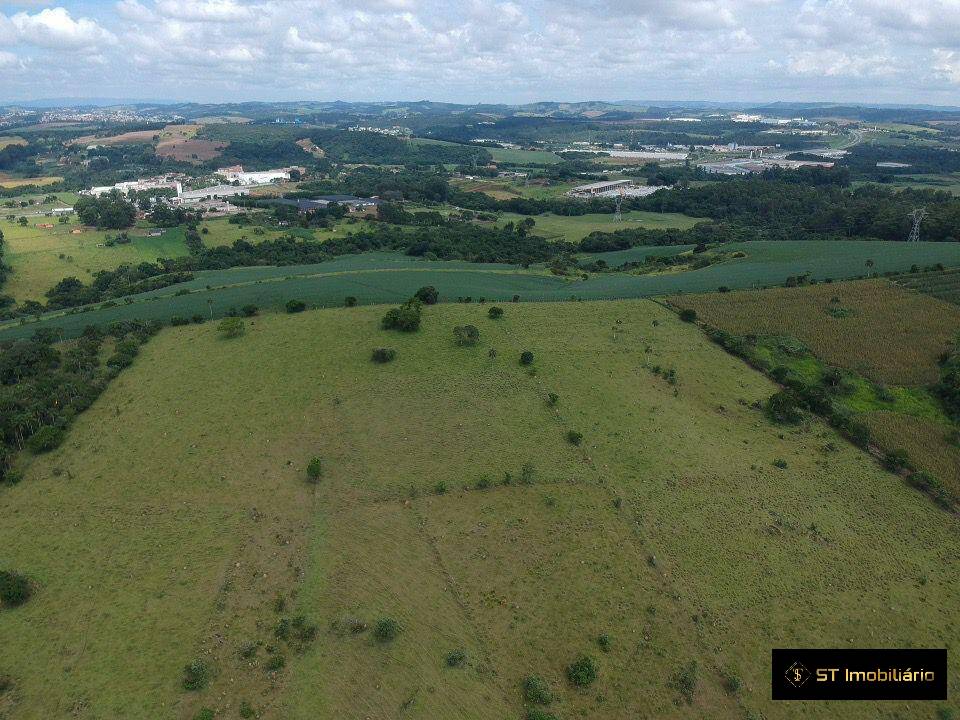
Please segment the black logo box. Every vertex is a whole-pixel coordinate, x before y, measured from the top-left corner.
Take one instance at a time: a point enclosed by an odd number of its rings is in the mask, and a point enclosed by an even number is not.
[[[772,649],[772,700],[947,700],[947,649]],[[870,678],[877,677],[872,681],[854,680],[846,672],[856,673],[871,673]],[[907,670],[914,676],[921,672],[921,679],[904,679]]]

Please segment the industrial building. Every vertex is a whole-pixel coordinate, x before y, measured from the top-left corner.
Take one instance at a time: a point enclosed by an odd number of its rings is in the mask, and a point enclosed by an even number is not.
[[[192,204],[207,200],[248,195],[251,192],[249,187],[230,185],[218,185],[211,187],[181,192],[178,196],[172,199],[173,204]]]
[[[634,180],[628,179],[620,179],[622,180],[602,181],[575,187],[568,192],[569,196],[574,198],[613,197],[626,197],[630,198],[645,197],[663,189],[669,189],[669,186],[656,186],[636,185]]]
[[[244,171],[242,165],[238,165],[218,169],[215,174],[223,178],[228,182],[243,185],[261,185],[290,180],[292,170],[296,170],[303,173],[305,169],[298,167],[291,167],[260,171]]]

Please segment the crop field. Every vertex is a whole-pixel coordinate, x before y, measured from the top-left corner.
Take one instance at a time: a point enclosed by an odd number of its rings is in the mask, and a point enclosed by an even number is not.
[[[654,302],[506,304],[502,320],[488,320],[485,306],[427,306],[420,332],[400,335],[378,329],[382,306],[253,318],[244,337],[226,341],[209,325],[164,330],[73,425],[63,446],[47,455],[22,458],[23,482],[0,490],[0,542],[6,561],[34,578],[38,590],[27,605],[5,613],[0,629],[0,672],[13,680],[0,715],[15,720],[68,716],[193,719],[202,706],[234,718],[248,705],[260,719],[458,718],[499,720],[524,717],[523,679],[538,675],[553,697],[544,709],[560,718],[835,718],[835,704],[770,702],[769,646],[796,646],[954,646],[960,639],[956,598],[960,588],[955,520],[816,420],[786,433],[749,406],[776,388]],[[843,718],[870,720],[884,715],[927,720],[934,709],[924,703],[844,703]],[[578,690],[566,678],[566,667],[581,654],[594,658],[596,681]],[[199,657],[213,669],[205,690],[182,690],[183,667]],[[451,328],[468,322],[480,327],[478,346],[458,347]],[[398,357],[386,366],[369,362],[371,347],[394,347]],[[313,455],[323,459],[319,483],[308,485],[304,466]],[[397,622],[392,639],[377,641],[373,627],[384,617]],[[521,349],[534,352],[532,372],[516,363]],[[287,635],[296,616],[315,631]],[[673,385],[652,369],[673,368]],[[580,446],[565,439],[571,429],[583,434]]]
[[[89,282],[94,272],[101,270],[111,270],[123,263],[136,263],[187,254],[183,233],[180,229],[167,230],[161,237],[141,237],[136,229],[129,231],[131,243],[109,247],[102,246],[106,239],[116,235],[117,231],[98,231],[80,227],[73,223],[62,224],[53,219],[42,216],[28,216],[30,223],[27,227],[4,221],[0,221],[5,240],[4,260],[13,268],[7,281],[0,289],[0,293],[11,295],[21,302],[28,299],[43,300],[43,293],[65,277],[74,276],[85,282]],[[47,229],[36,227],[41,223],[52,223],[54,228]],[[82,232],[73,234],[78,229]]]
[[[943,271],[913,273],[897,278],[896,282],[901,286],[912,289],[960,306],[960,268],[954,268]]]
[[[529,164],[557,164],[563,160],[553,152],[538,150],[530,150],[507,148],[498,148],[492,147],[487,149],[493,157],[494,161],[498,163],[507,163],[522,166]]]
[[[865,259],[874,259],[876,272],[907,270],[912,263],[960,265],[960,245],[951,243],[858,242],[854,241],[811,242],[778,242],[732,243],[726,247],[731,253],[741,251],[746,255],[699,270],[677,273],[645,275],[605,273],[589,275],[588,279],[552,276],[541,266],[525,270],[516,266],[459,262],[427,261],[390,253],[368,253],[356,256],[344,256],[318,265],[245,268],[198,272],[194,281],[135,296],[133,304],[47,316],[40,321],[69,335],[78,334],[87,324],[107,324],[121,318],[168,319],[173,315],[219,317],[250,302],[268,310],[280,310],[289,299],[299,298],[314,306],[340,306],[346,296],[355,296],[361,304],[395,302],[407,298],[421,285],[436,285],[444,302],[465,298],[506,301],[519,294],[521,301],[619,299],[710,292],[723,285],[733,289],[781,285],[787,276],[810,271],[816,279],[854,277],[863,273]],[[673,254],[691,249],[687,246],[656,246],[580,256],[584,258],[604,259],[611,267],[654,254]],[[0,339],[33,334],[34,323],[0,325]]]
[[[580,240],[595,231],[609,232],[638,227],[654,229],[665,229],[669,228],[686,229],[691,227],[702,220],[678,213],[661,213],[642,211],[629,211],[622,214],[622,221],[617,222],[612,214],[591,214],[576,216],[561,216],[549,214],[534,216],[535,224],[532,232],[552,240],[575,242]],[[503,213],[500,219],[504,222],[509,221],[518,222],[525,217],[514,213]]]
[[[27,145],[29,141],[19,136],[0,136],[0,150],[12,145]]]
[[[547,199],[560,197],[577,185],[582,183],[535,181],[528,183],[506,179],[498,178],[496,179],[480,179],[474,180],[462,179],[454,181],[451,184],[466,192],[483,192],[497,199],[510,199],[520,197],[536,199]]]
[[[950,348],[960,330],[960,308],[901,288],[885,280],[864,281],[733,293],[721,293],[671,298],[676,305],[695,309],[699,318],[709,324],[736,334],[760,334],[793,336],[802,341],[820,358],[832,365],[858,370],[875,381],[906,386],[929,385],[938,379],[937,363],[941,354]]]
[[[944,478],[947,485],[953,488],[954,492],[960,491],[960,448],[954,435],[956,428],[942,422],[927,418],[922,418],[889,411],[877,411],[864,414],[862,419],[869,426],[873,436],[881,447],[906,450],[909,456],[922,463],[923,468],[938,478]]]
[[[51,185],[62,181],[64,177],[58,176],[47,176],[24,178],[14,178],[9,175],[4,173],[0,173],[0,187],[7,188],[15,188],[28,186],[32,185],[41,186]]]
[[[253,244],[293,234],[301,238],[321,241],[344,236],[349,233],[373,229],[373,224],[363,221],[350,221],[354,218],[348,218],[336,223],[334,227],[328,229],[280,228],[259,228],[264,232],[260,235],[254,231],[257,226],[243,226],[231,223],[225,218],[214,218],[203,221],[200,225],[203,242],[208,247],[229,245],[241,238]],[[202,233],[205,227],[208,233]]]

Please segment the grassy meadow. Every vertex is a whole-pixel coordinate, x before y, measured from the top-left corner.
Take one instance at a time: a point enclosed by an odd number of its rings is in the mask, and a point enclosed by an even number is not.
[[[616,221],[612,214],[589,214],[577,216],[562,216],[550,214],[534,216],[535,224],[532,232],[552,240],[576,242],[595,231],[608,232],[639,227],[651,229],[687,229],[703,220],[678,213],[661,213],[642,211],[630,211],[622,213],[622,221]],[[501,222],[519,222],[527,216],[511,213],[502,213]]]
[[[930,718],[937,705],[900,703],[774,703],[769,700],[769,648],[791,646],[955,646],[960,636],[956,521],[816,420],[784,432],[750,405],[774,392],[775,386],[653,301],[506,305],[502,320],[488,320],[486,306],[449,304],[427,307],[420,332],[402,335],[378,329],[383,306],[253,318],[242,338],[223,340],[211,324],[163,330],[75,423],[59,450],[22,460],[24,481],[0,491],[2,563],[31,575],[37,594],[0,622],[0,672],[14,683],[0,703],[3,720],[78,716],[192,720],[203,706],[228,719],[249,709],[260,718],[523,718],[523,679],[539,675],[554,697],[544,709],[558,717],[651,718]],[[598,679],[586,689],[570,685],[565,668],[582,653],[594,658]],[[215,669],[205,690],[182,689],[183,666],[199,657]],[[457,346],[451,328],[469,322],[481,330],[477,347]],[[373,627],[384,617],[399,623],[393,640],[377,641]],[[386,366],[369,362],[372,347],[395,347],[398,357]],[[314,631],[298,640],[280,631],[297,615]],[[314,455],[323,461],[318,484],[306,481],[305,466]],[[516,362],[523,349],[536,357],[529,370]],[[570,430],[583,434],[579,446],[566,439]]]

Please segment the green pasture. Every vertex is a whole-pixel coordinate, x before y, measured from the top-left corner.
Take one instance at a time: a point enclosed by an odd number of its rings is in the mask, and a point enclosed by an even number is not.
[[[608,213],[589,214],[576,216],[565,216],[549,214],[532,216],[536,223],[532,232],[552,240],[571,242],[577,242],[594,231],[607,232],[640,227],[650,229],[687,229],[704,220],[677,213],[660,213],[644,211],[630,211],[622,213],[622,221],[615,220],[613,215]],[[510,221],[517,223],[523,220],[526,216],[513,213],[503,213],[500,218],[504,222]]]

